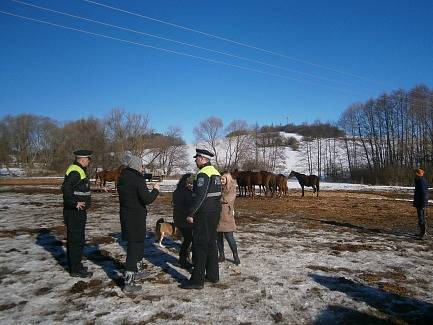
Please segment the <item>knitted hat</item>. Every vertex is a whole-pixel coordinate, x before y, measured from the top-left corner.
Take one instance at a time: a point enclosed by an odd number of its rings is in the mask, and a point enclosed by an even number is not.
[[[129,151],[126,151],[121,158],[122,164],[126,165],[131,168],[135,170],[140,171],[140,169],[143,165],[143,162],[141,158],[137,156],[131,155],[133,154]]]

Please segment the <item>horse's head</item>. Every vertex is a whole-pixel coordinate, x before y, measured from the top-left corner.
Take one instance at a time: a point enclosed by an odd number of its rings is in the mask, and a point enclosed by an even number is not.
[[[294,176],[295,176],[295,172],[292,170],[288,176],[288,178],[290,178]]]

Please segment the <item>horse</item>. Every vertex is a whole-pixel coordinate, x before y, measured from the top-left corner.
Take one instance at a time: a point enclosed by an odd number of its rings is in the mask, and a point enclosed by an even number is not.
[[[276,186],[278,190],[278,193],[279,197],[286,196],[288,193],[287,178],[286,176],[282,174],[278,174],[277,176],[276,174]]]
[[[239,191],[239,196],[242,196],[242,194],[247,195],[247,191],[251,191],[251,172],[247,171],[238,171],[237,169],[232,172],[231,171],[232,177],[236,179],[238,185]]]
[[[255,186],[258,185],[259,187],[259,195],[261,195],[262,185],[262,176],[261,172],[250,172],[251,186],[250,194],[253,196],[255,195]]]
[[[122,171],[126,166],[122,165],[121,165],[115,169],[111,170],[104,170],[97,173],[96,172],[95,180],[95,184],[98,178],[100,181],[100,187],[104,186],[104,189],[107,193],[106,182],[109,181],[114,181],[115,185],[115,189],[117,188],[118,180]]]
[[[262,178],[262,186],[266,197],[269,192],[271,193],[271,197],[273,197],[275,192],[276,192],[276,175],[271,172],[265,171],[260,171]]]
[[[292,170],[288,177],[290,178],[294,176],[295,177],[296,177],[302,189],[302,198],[304,195],[304,186],[312,187],[313,189],[313,194],[317,192],[317,198],[319,194],[319,177],[315,175],[307,175],[296,172]]]

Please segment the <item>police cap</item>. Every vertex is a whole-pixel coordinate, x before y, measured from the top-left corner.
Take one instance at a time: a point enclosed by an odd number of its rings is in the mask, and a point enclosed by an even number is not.
[[[73,152],[76,157],[79,158],[84,157],[91,158],[91,156],[93,153],[93,151],[89,150],[77,150]]]
[[[215,156],[213,155],[215,154],[213,154],[209,151],[205,149],[198,149],[197,147],[196,151],[196,155],[192,158],[197,158],[195,157],[200,156],[210,159]]]

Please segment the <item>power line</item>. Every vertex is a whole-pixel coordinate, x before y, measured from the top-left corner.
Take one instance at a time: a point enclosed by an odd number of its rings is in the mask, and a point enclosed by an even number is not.
[[[96,33],[81,29],[66,26],[41,20],[28,17],[4,11],[0,11],[0,13],[44,24],[65,29],[83,33],[86,34],[113,40],[131,44],[139,46],[153,49],[165,52],[179,55],[197,59],[217,64],[228,66],[258,73],[290,80],[298,82],[312,84],[318,86],[327,88],[346,93],[354,93],[337,88],[305,80],[302,80],[279,74],[273,73],[251,68],[229,63],[223,61],[215,60],[203,57],[181,52],[154,46],[110,36],[104,34]]]
[[[292,72],[311,77],[323,80],[332,82],[339,83],[349,86],[353,86],[352,84],[330,78],[320,76],[313,74],[284,67],[261,61],[216,50],[192,44],[148,33],[124,27],[88,18],[71,14],[66,12],[60,11],[32,4],[17,0],[10,0],[20,4],[55,13],[71,17],[114,28],[134,33],[151,37],[195,48],[207,51],[214,53],[231,57],[253,63],[255,63],[282,70],[289,72]]]
[[[148,16],[136,13],[122,9],[97,2],[92,0],[82,0],[82,1],[124,13],[142,18],[185,30],[203,35],[231,43],[241,46],[253,49],[277,56],[285,58],[296,62],[305,64],[331,71],[345,75],[353,77],[367,81],[372,81],[378,84],[384,84],[381,82],[377,81],[355,74],[319,64],[305,60],[289,56],[270,50],[244,43],[220,36],[208,33],[195,29],[172,23],[162,20],[158,19]]]

